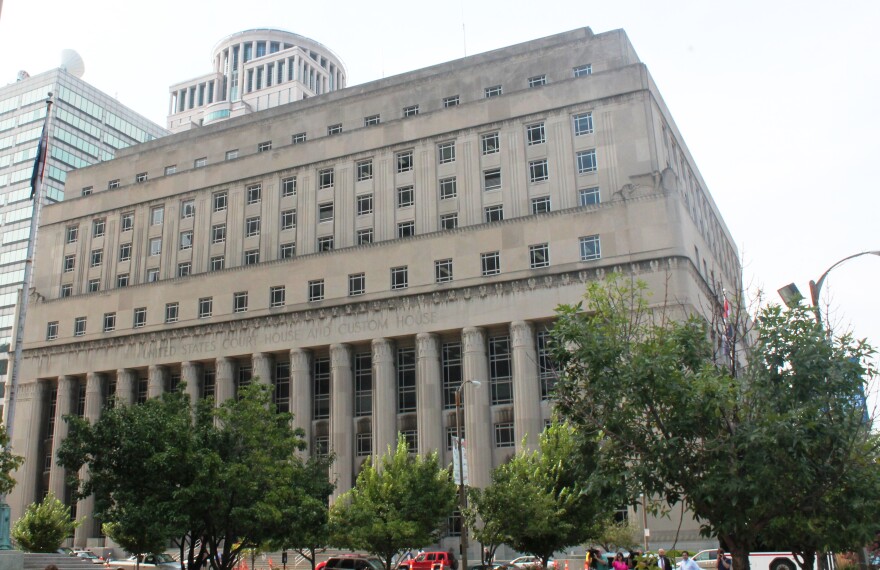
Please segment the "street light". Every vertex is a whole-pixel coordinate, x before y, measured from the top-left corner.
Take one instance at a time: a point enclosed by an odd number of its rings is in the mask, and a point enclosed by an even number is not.
[[[468,531],[464,516],[464,511],[467,506],[467,499],[465,487],[463,463],[461,415],[461,393],[463,389],[467,384],[471,384],[475,387],[479,387],[482,383],[478,380],[465,380],[460,385],[455,392],[456,424],[456,437],[458,441],[459,490],[459,508],[461,525],[460,532],[461,569],[467,570],[468,566],[467,552],[468,544]]]

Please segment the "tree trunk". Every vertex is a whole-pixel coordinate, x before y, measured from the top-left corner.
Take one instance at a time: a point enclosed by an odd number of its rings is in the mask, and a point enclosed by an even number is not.
[[[746,545],[740,544],[734,539],[730,537],[724,537],[723,539],[730,552],[732,560],[732,570],[750,570],[750,560],[749,562],[750,548]]]

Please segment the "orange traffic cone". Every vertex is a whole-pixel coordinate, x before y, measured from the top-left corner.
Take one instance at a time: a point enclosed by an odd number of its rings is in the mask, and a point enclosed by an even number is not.
[[[565,560],[565,570],[569,570],[569,561],[567,560]]]

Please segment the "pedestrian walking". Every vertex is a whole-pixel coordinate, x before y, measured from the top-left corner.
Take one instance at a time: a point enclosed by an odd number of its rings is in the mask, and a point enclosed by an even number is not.
[[[719,547],[718,551],[717,562],[717,570],[732,570],[732,561],[725,553],[723,548]]]
[[[670,559],[666,555],[665,549],[661,548],[658,551],[658,559],[657,563],[658,567],[662,570],[672,570],[674,565]]]
[[[682,560],[680,566],[679,565],[680,570],[700,570],[699,566],[694,560],[690,558],[689,552],[685,550],[681,552]]]
[[[629,570],[629,565],[624,559],[622,552],[618,552],[615,557],[612,563],[613,570]]]

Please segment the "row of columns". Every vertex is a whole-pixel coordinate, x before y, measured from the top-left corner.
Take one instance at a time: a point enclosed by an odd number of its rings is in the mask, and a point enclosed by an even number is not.
[[[462,330],[462,376],[464,380],[481,380],[483,387],[466,386],[464,400],[464,429],[468,443],[469,485],[485,488],[490,482],[494,444],[486,329],[469,327]],[[330,346],[330,372],[331,402],[329,426],[330,446],[336,457],[332,470],[337,483],[336,496],[352,487],[355,468],[353,345],[339,343]],[[517,449],[525,437],[527,448],[535,450],[543,424],[534,327],[527,321],[515,321],[510,326],[513,392],[514,432]],[[444,409],[441,362],[441,337],[432,333],[419,333],[416,337],[417,367],[417,405],[418,453],[424,454],[445,448]],[[394,340],[378,338],[371,341],[373,394],[372,423],[373,455],[377,457],[396,445],[398,392]],[[313,442],[313,352],[307,349],[295,348],[289,351],[291,396],[290,405],[296,427],[303,429],[307,442]],[[78,396],[78,379],[73,376],[60,376],[57,382],[50,488],[59,498],[65,496],[65,472],[57,463],[57,446],[68,434],[67,424],[61,418],[72,413]],[[91,424],[99,420],[103,404],[105,374],[91,372],[86,375],[85,417]],[[234,359],[221,357],[215,360],[215,400],[218,405],[235,396]],[[94,502],[91,497],[78,502],[77,516],[86,520],[75,532],[75,545],[85,545],[88,538],[100,535],[93,519]],[[137,375],[134,370],[121,369],[116,372],[116,405],[132,405],[135,401]],[[181,378],[193,402],[199,397],[203,364],[188,361],[181,363]],[[271,354],[259,352],[252,355],[252,374],[262,383],[271,384],[275,360]],[[162,365],[151,365],[148,374],[148,397],[160,397],[168,384],[170,368]],[[35,455],[28,455],[30,477],[39,477]],[[31,427],[41,420],[31,417]]]

